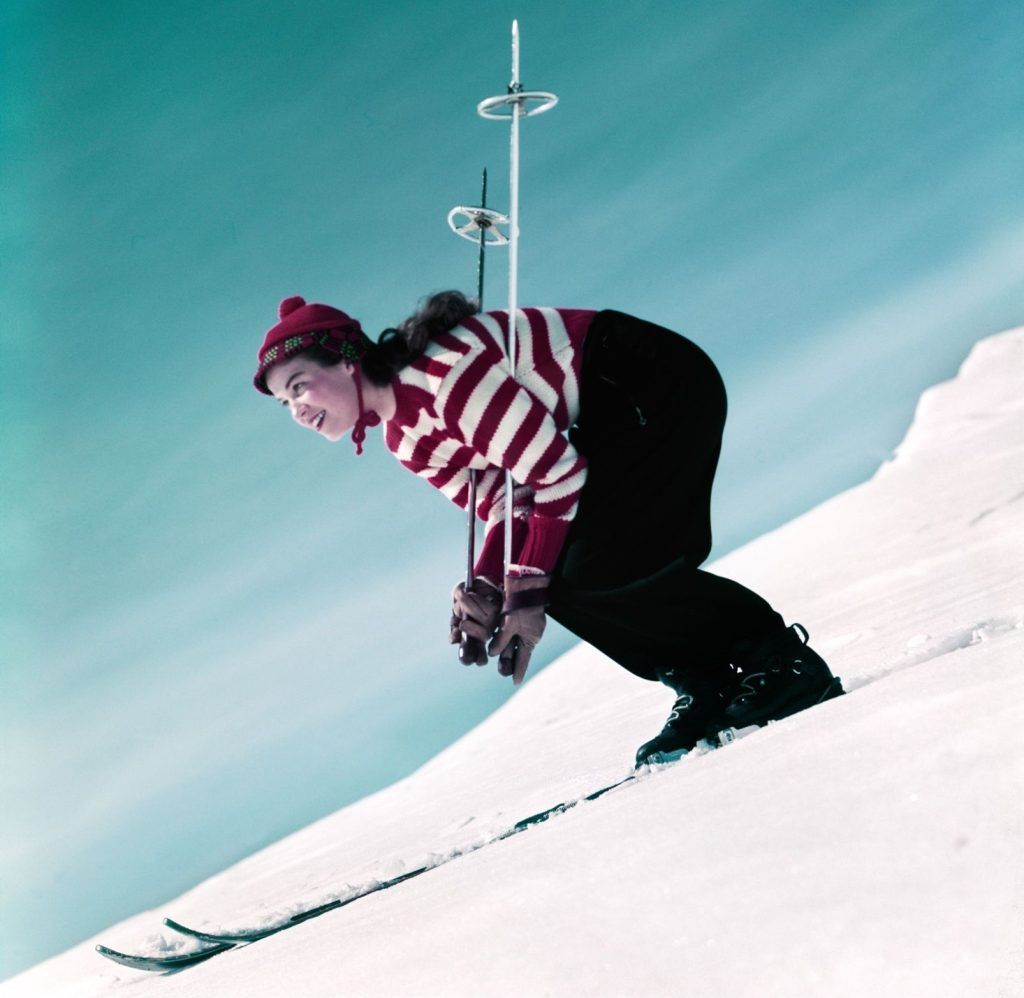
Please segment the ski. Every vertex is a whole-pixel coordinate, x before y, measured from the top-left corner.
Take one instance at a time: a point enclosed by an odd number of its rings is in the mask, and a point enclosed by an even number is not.
[[[519,821],[510,829],[493,841],[500,841],[537,824],[541,823],[556,815],[564,813],[583,802],[595,800],[605,794],[621,786],[637,780],[642,773],[635,772],[626,777],[585,796],[568,801],[562,802]]]
[[[173,971],[193,965],[234,947],[232,943],[220,943],[206,948],[181,954],[164,956],[146,956],[122,953],[102,945],[96,945],[96,951],[111,960],[132,969],[157,972],[162,971]]]
[[[566,811],[585,801],[591,801],[621,786],[636,780],[641,774],[636,772],[622,779],[584,796],[559,803],[518,821],[504,832],[474,847],[461,851],[431,867],[421,867],[377,884],[345,898],[336,899],[306,911],[298,913],[281,922],[257,929],[217,932],[195,929],[170,917],[164,918],[163,924],[174,931],[198,940],[220,945],[224,948],[252,943],[283,931],[296,925],[413,878],[468,853],[508,838]],[[160,960],[144,957],[134,957],[117,954],[123,961],[133,961],[126,964],[141,969],[165,969],[161,966],[147,967],[142,965],[148,962],[159,964]],[[113,951],[98,947],[99,951],[114,960]],[[214,955],[215,950],[211,949],[208,955]]]
[[[195,929],[171,918],[163,919],[164,925],[177,932],[202,941],[232,945],[241,945],[257,941],[285,930],[303,922],[342,907],[371,894],[379,892],[426,872],[433,867],[421,867],[385,881],[379,882],[353,895],[343,898],[336,899],[313,908],[296,914],[281,922],[257,929],[218,933]]]
[[[164,918],[163,924],[176,932],[202,941],[230,945],[236,945],[254,942],[280,931],[291,923],[271,926],[258,930],[217,933],[204,931],[192,928],[171,918]]]
[[[207,948],[176,956],[165,957],[125,954],[101,945],[95,947],[98,953],[125,966],[135,969],[156,972],[174,970],[190,966],[231,948],[256,942],[365,897],[387,889],[469,853],[503,840],[567,811],[585,801],[592,801],[619,787],[637,780],[643,774],[637,771],[624,778],[581,797],[562,802],[518,821],[504,832],[485,842],[456,853],[433,866],[418,868],[381,882],[348,897],[336,899],[292,916],[281,922],[258,929],[218,932],[195,929],[172,918],[164,918],[164,925],[176,932],[210,944]]]
[[[561,802],[520,820],[493,838],[453,853],[431,866],[424,866],[377,883],[347,897],[335,899],[305,911],[297,913],[280,922],[257,929],[217,932],[196,929],[170,918],[163,919],[165,926],[183,935],[212,944],[206,948],[181,955],[163,957],[125,954],[97,944],[96,949],[101,955],[131,968],[150,971],[169,971],[191,966],[228,949],[255,942],[418,876],[460,857],[511,837],[572,809],[584,802],[594,801],[614,790],[639,780],[655,768],[664,768],[676,760],[642,767],[614,782],[582,796]],[[704,740],[692,754],[699,755],[735,741],[760,729],[753,725],[742,729],[727,728],[719,732],[717,738]]]

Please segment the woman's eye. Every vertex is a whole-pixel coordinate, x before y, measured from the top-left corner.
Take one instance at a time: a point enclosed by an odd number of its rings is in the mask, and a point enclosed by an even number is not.
[[[295,384],[293,391],[295,395],[301,394],[305,389],[307,383],[300,383]]]

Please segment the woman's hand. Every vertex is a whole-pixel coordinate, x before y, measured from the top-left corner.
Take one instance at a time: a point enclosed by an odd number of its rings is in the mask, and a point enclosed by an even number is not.
[[[465,664],[485,665],[487,661],[486,643],[497,627],[502,605],[502,593],[483,578],[475,578],[468,589],[462,581],[454,588],[452,596],[453,601],[449,643],[460,644],[460,660]]]
[[[505,587],[505,601],[502,609],[501,624],[488,649],[488,654],[492,657],[499,656],[498,672],[504,676],[512,676],[514,685],[522,684],[533,650],[543,634],[546,622],[545,611],[551,579],[550,575],[507,576]]]

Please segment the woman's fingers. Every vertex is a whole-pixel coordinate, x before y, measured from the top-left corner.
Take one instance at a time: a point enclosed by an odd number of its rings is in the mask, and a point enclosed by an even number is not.
[[[526,644],[520,644],[517,648],[515,656],[514,669],[512,675],[514,687],[522,683],[528,668],[530,660],[532,656],[532,647]]]
[[[498,672],[500,676],[507,677],[512,676],[514,672],[514,662],[512,646],[511,645],[503,651],[498,660]]]
[[[509,617],[503,617],[501,625],[491,640],[487,650],[490,657],[502,657],[514,634],[509,625]]]
[[[491,645],[490,653],[493,658],[496,650],[498,654],[498,669],[499,675],[513,678],[513,683],[517,686],[521,684],[525,675],[532,655],[533,645],[516,634],[507,635],[508,640],[500,649],[496,648],[498,637]]]
[[[478,641],[485,644],[491,635],[491,631],[484,625],[471,618],[465,618],[458,623],[462,633]]]
[[[461,594],[454,602],[454,612],[464,618],[470,618],[483,622],[496,621],[499,614],[499,608],[482,597],[471,592]]]
[[[475,664],[479,666],[486,664],[487,660],[486,650],[483,641],[475,637],[468,635],[464,635],[460,646],[459,655],[460,661],[465,665],[470,665]]]
[[[497,625],[500,612],[500,592],[480,579],[476,579],[469,590],[462,581],[453,588],[452,598],[453,602],[450,626],[450,643],[460,645],[459,659],[464,664],[486,665],[488,659],[486,645]]]

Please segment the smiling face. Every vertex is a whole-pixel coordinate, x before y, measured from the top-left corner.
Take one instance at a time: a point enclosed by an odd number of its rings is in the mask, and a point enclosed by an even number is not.
[[[266,376],[267,387],[280,402],[290,408],[293,419],[300,424],[319,433],[328,440],[337,441],[355,424],[359,414],[358,400],[353,377],[353,365],[345,361],[328,367],[322,366],[307,356],[300,354],[270,368]]]

